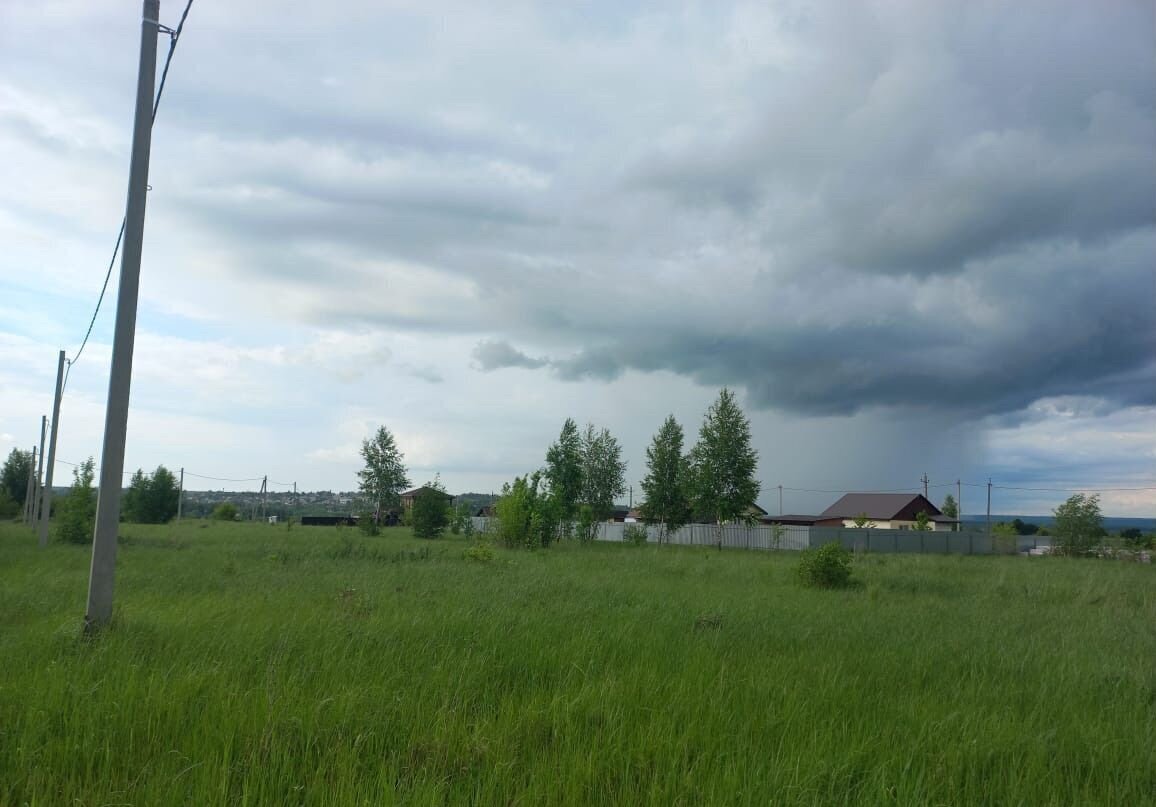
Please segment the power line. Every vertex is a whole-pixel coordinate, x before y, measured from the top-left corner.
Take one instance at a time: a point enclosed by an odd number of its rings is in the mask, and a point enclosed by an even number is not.
[[[122,217],[122,221],[99,297],[91,319],[81,344],[75,355],[67,364],[62,389],[66,387],[72,365],[79,360],[90,337],[102,304],[123,238],[128,217]],[[174,52],[193,2],[189,0],[175,30],[158,25],[158,31],[170,33],[170,46],[166,57],[159,84],[154,101],[152,113],[152,121],[154,125]]]
[[[207,480],[229,482],[258,482],[262,481],[262,477],[250,478],[224,478],[197,474],[186,470],[184,475]]]
[[[783,486],[781,490],[795,492],[823,493],[832,494],[838,493],[842,494],[849,493],[903,493],[914,492],[917,488],[914,486],[906,488],[881,490],[882,489],[870,490],[848,490],[826,489],[814,489],[798,488]]]
[[[992,484],[993,489],[1038,492],[1127,492],[1152,491],[1156,490],[1156,486],[1142,487],[1100,488],[1083,487],[1073,488],[1044,488],[1004,486]]]

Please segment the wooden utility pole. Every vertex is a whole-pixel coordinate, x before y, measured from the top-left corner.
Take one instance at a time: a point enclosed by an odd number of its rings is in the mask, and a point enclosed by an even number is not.
[[[91,632],[107,624],[112,618],[114,578],[134,344],[148,182],[159,12],[159,0],[143,0],[137,90],[118,298],[101,464],[92,558],[84,631]]]
[[[47,548],[52,495],[56,447],[61,404],[63,375],[65,362],[65,351],[61,350],[59,354],[54,401],[44,486],[41,498],[41,511],[38,526],[38,543],[40,548]]]

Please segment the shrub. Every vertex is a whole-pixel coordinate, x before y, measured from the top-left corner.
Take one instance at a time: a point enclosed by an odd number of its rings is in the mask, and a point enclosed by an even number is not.
[[[462,503],[452,508],[450,513],[449,526],[451,534],[457,535],[473,525],[470,519],[471,513],[471,509],[467,503]]]
[[[20,514],[21,508],[20,504],[10,497],[6,490],[0,489],[0,518],[9,519],[14,518]]]
[[[66,542],[80,544],[92,543],[96,509],[96,492],[92,486],[94,475],[94,460],[90,458],[73,470],[74,482],[70,491],[61,501],[58,508],[58,520],[57,534],[60,539]]]
[[[535,472],[527,476],[516,478],[513,484],[504,484],[502,496],[495,505],[497,520],[496,534],[499,542],[508,548],[528,548],[549,547],[558,531],[558,503],[542,489],[542,476],[540,472]]]
[[[810,587],[829,588],[837,588],[846,587],[851,581],[851,555],[839,542],[829,542],[816,550],[812,549],[803,552],[797,571],[798,576],[803,585]]]
[[[1102,540],[1105,534],[1102,523],[1098,494],[1089,496],[1082,494],[1075,494],[1054,510],[1055,522],[1053,529],[1055,551],[1062,554],[1073,555],[1089,554]]]
[[[380,534],[380,528],[374,512],[370,511],[359,512],[358,521],[358,526],[361,532],[368,536],[376,536]]]
[[[439,477],[424,487],[416,496],[409,512],[412,527],[415,537],[433,539],[438,538],[449,524],[451,515],[449,502]]]
[[[212,512],[212,517],[214,520],[229,521],[237,520],[238,512],[236,505],[230,502],[223,502],[215,507]]]
[[[466,560],[477,562],[489,562],[495,559],[495,553],[493,548],[488,542],[482,541],[474,543],[462,553]]]
[[[648,533],[645,527],[635,524],[630,524],[625,527],[623,534],[623,541],[638,546],[645,546],[648,540]]]
[[[580,506],[578,513],[578,518],[576,528],[576,533],[580,542],[585,543],[592,542],[595,538],[599,526],[598,522],[595,518],[593,508],[585,504]]]

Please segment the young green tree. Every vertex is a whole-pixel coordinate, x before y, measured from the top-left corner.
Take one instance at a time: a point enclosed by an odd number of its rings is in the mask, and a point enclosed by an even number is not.
[[[238,513],[237,506],[231,502],[223,502],[214,507],[211,516],[213,520],[232,521],[236,520]]]
[[[397,507],[400,501],[400,493],[411,484],[404,463],[404,455],[397,446],[394,437],[387,427],[381,426],[377,431],[373,438],[364,440],[362,445],[361,454],[365,462],[365,468],[358,472],[360,493],[375,504],[379,515],[384,507]]]
[[[588,424],[582,439],[581,450],[582,459],[581,490],[580,503],[589,507],[596,522],[605,521],[612,511],[615,498],[626,492],[625,477],[626,464],[621,458],[621,446],[605,427],[598,431],[593,424]]]
[[[852,521],[855,527],[860,529],[869,528],[873,528],[875,525],[867,515],[865,511],[853,517]]]
[[[1072,555],[1083,554],[1096,547],[1105,534],[1102,522],[1098,494],[1087,496],[1081,493],[1072,496],[1054,510],[1055,522],[1052,532],[1054,549],[1062,553]]]
[[[502,494],[494,506],[498,525],[497,530],[498,540],[507,547],[530,549],[549,546],[556,536],[558,516],[556,498],[544,492],[544,475],[540,470],[523,477],[517,477],[512,484],[508,483],[503,486]]]
[[[412,507],[411,522],[415,537],[431,539],[440,537],[450,521],[450,498],[446,492],[439,475],[416,495]]]
[[[717,528],[717,546],[722,549],[722,524],[744,517],[751,505],[755,503],[761,487],[755,476],[759,454],[750,444],[750,424],[729,389],[723,387],[718,398],[708,410],[700,430],[698,442],[691,453],[693,485],[692,501],[696,510],[714,518]]]
[[[945,496],[941,511],[944,516],[954,519],[959,518],[958,504],[954,496],[950,492]]]
[[[92,543],[96,508],[96,492],[92,486],[94,475],[94,461],[91,457],[72,470],[74,481],[69,494],[62,498],[57,507],[56,529],[57,535],[63,541],[80,544]]]
[[[28,482],[33,465],[32,453],[13,448],[4,463],[0,473],[0,493],[6,493],[8,498],[20,505],[24,503],[27,494]]]
[[[918,531],[931,531],[932,529],[929,516],[926,511],[921,510],[916,515],[914,529]]]
[[[547,451],[544,478],[548,482],[551,496],[554,500],[558,516],[563,530],[568,533],[570,523],[576,514],[583,487],[583,451],[582,440],[577,426],[573,419],[567,417],[558,439]]]
[[[690,521],[691,516],[689,459],[683,453],[684,431],[673,415],[669,415],[646,450],[647,474],[641,483],[644,500],[641,508],[643,519],[647,524],[661,524],[659,542],[665,541],[671,532],[677,530]]]
[[[175,516],[178,508],[179,489],[176,477],[161,464],[151,475],[145,475],[143,470],[138,469],[131,479],[129,489],[126,493],[122,505],[124,520],[139,523],[158,524],[167,523]]]

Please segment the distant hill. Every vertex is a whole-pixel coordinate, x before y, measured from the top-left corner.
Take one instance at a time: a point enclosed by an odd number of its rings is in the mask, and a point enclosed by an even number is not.
[[[480,508],[491,504],[497,500],[497,496],[490,494],[469,492],[455,495],[455,504],[468,504],[472,512]]]
[[[1103,521],[1104,528],[1111,532],[1116,532],[1122,529],[1137,528],[1146,531],[1156,530],[1156,518],[1124,517],[1116,517],[1104,516]],[[991,518],[992,523],[1005,522],[1009,523],[1017,518],[1024,522],[1044,526],[1050,526],[1056,521],[1053,515],[1034,515],[992,514]],[[985,524],[986,515],[965,514],[961,519],[965,523]]]

